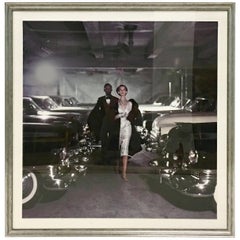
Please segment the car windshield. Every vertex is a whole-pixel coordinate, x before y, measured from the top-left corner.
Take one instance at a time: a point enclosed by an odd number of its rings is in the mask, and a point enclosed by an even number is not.
[[[175,99],[175,97],[173,96],[161,96],[156,95],[152,96],[148,101],[145,102],[148,104],[157,104],[167,106],[171,104]]]
[[[62,103],[62,99],[60,97],[52,96],[51,95],[51,99],[53,99],[53,100],[56,104],[60,106]]]
[[[216,150],[217,128],[217,124],[214,122],[210,122],[208,123],[198,123],[194,124],[188,123],[178,123],[177,127],[170,130],[169,135],[170,136],[167,147],[169,151],[175,151],[174,147],[178,147],[180,142],[183,146],[185,151],[187,152],[191,149],[205,150],[206,151],[211,152],[215,152]]]
[[[51,99],[56,103],[57,103],[58,106],[66,106],[64,107],[78,106],[79,102],[78,101],[75,97],[71,97],[55,96],[50,96]]]
[[[62,106],[72,106],[69,101],[68,99],[64,98],[62,98],[61,103]]]
[[[170,105],[175,98],[175,97],[166,96],[162,96],[155,100],[155,103],[161,103],[163,105]]]
[[[192,112],[206,112],[213,111],[214,109],[214,104],[212,103],[207,99],[196,99],[194,100],[189,102],[185,105],[185,109]]]
[[[58,108],[58,105],[50,98],[33,98],[33,99],[42,109],[46,110],[50,110]]]
[[[38,112],[36,111],[41,111],[42,109],[37,105],[33,102],[29,100],[25,99],[23,101],[23,112],[24,116],[26,114],[35,114]]]
[[[69,99],[72,105],[76,105],[79,104],[78,100],[76,98],[72,97],[69,98],[71,99]]]

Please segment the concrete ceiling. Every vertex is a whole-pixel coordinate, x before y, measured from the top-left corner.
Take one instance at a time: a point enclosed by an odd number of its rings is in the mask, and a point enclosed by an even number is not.
[[[82,71],[91,71],[106,72],[112,69],[124,69],[130,71],[136,71],[140,69],[167,68],[216,68],[217,60],[217,23],[213,22],[76,22],[66,22],[28,21],[23,24],[24,36],[23,48],[24,54],[24,70],[31,68],[32,64],[41,60],[51,60],[55,62],[59,68],[67,72]]]

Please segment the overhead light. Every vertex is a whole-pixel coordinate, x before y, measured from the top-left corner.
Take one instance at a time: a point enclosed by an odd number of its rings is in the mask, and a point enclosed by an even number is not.
[[[134,42],[133,41],[133,32],[137,29],[137,25],[132,24],[128,24],[124,26],[124,31],[125,29],[128,33],[128,42],[129,46],[133,46]]]
[[[35,81],[43,83],[54,83],[58,81],[59,73],[55,64],[50,61],[41,61],[37,63],[36,64],[34,67],[33,78],[34,76]]]
[[[148,59],[154,59],[159,55],[157,54],[152,54],[148,56]]]
[[[140,72],[144,70],[144,68],[138,68],[137,67],[136,72]]]
[[[164,49],[160,48],[156,48],[158,49],[154,49],[153,53],[148,56],[147,58],[149,59],[153,59],[157,58],[162,51]]]
[[[96,59],[100,59],[104,58],[104,55],[102,50],[97,49],[93,49],[92,53],[95,57]]]
[[[53,53],[53,51],[47,48],[43,47],[39,48],[48,56],[52,55]]]

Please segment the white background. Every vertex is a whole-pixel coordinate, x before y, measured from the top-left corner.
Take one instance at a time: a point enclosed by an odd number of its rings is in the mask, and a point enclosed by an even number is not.
[[[1,208],[0,212],[1,216],[0,235],[0,238],[6,238],[5,235],[5,163],[5,153],[4,155],[5,147],[4,143],[5,133],[5,97],[4,99],[5,91],[5,65],[4,61],[5,57],[5,21],[4,23],[5,15],[5,2],[10,2],[12,1],[1,2],[1,24],[1,42],[0,46],[1,58],[1,63],[0,98],[1,98],[0,102],[1,112],[2,112],[0,120],[0,130],[1,142],[0,147],[1,159],[2,163],[0,169],[1,172],[0,177],[0,194]],[[238,25],[239,19],[239,7],[236,3],[236,13],[235,15],[236,19],[235,40],[236,44],[235,51],[236,56],[235,71],[235,117],[235,143],[236,152],[235,161],[235,173],[236,177],[235,181],[236,197],[235,203],[236,202],[235,210],[236,216],[235,224],[236,228],[235,233],[235,238],[238,239],[240,238],[240,228],[239,213],[240,215],[239,204],[240,200],[239,196],[238,183],[240,180],[240,173],[236,170],[240,170],[238,157],[240,156],[238,151],[239,145],[239,135],[238,137],[239,129],[239,113],[240,109],[238,105],[240,102],[240,85],[238,80],[239,74],[239,48],[237,43],[240,41],[239,36],[239,32],[240,30]],[[59,0],[55,1],[41,0],[40,2],[67,2]],[[163,1],[166,2],[188,2],[186,1],[178,1]],[[210,1],[213,2],[234,2],[225,0],[226,1]],[[14,0],[13,2],[30,2],[26,1]],[[231,238],[224,238],[218,237],[214,239],[233,239]],[[39,239],[50,239],[50,237],[43,237]],[[139,0],[137,1],[132,0],[131,2],[145,2]],[[144,237],[140,239],[150,239],[150,237]],[[125,1],[114,1],[117,2],[128,2],[130,1]],[[190,239],[203,239],[201,238],[187,238]],[[81,239],[90,239],[85,237],[81,237]],[[82,2],[73,0],[70,2]],[[153,0],[150,2],[162,2]],[[136,236],[130,239],[138,239]],[[172,239],[163,237],[160,239]],[[32,0],[31,2],[39,2],[39,1]],[[191,0],[190,2],[199,2],[197,1]],[[120,237],[116,237],[113,239],[120,239]],[[101,2],[110,2],[102,0]],[[83,2],[91,2],[86,0]],[[27,239],[35,239],[31,237]],[[200,1],[203,2],[210,2],[208,1]],[[176,239],[183,239],[181,238],[173,238]],[[97,1],[90,1],[93,2],[99,2]]]

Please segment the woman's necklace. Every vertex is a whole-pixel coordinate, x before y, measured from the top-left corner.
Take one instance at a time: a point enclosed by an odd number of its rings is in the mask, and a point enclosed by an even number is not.
[[[119,102],[121,105],[126,106],[128,102],[125,98],[125,100],[121,100],[120,98]]]

